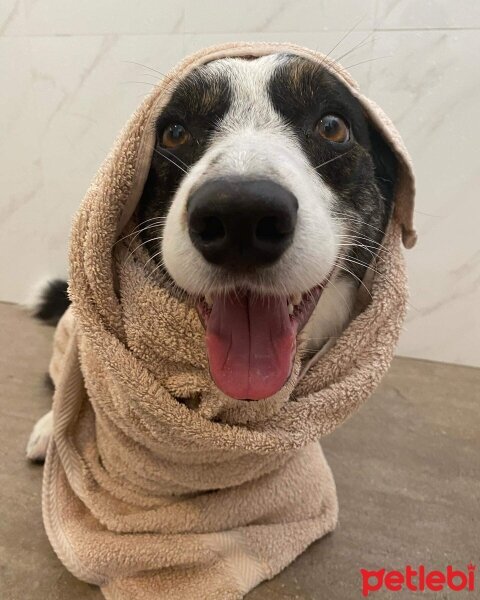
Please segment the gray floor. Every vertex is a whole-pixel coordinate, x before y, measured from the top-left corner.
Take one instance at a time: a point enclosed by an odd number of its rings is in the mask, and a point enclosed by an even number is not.
[[[401,568],[408,564],[443,569],[448,563],[464,570],[469,562],[480,563],[479,476],[480,426],[480,370],[408,359],[397,359],[380,388],[363,409],[331,436],[325,439],[323,445],[337,482],[340,504],[340,521],[336,532],[317,543],[274,580],[261,585],[248,596],[248,600],[345,600],[361,598],[359,568]],[[49,546],[41,522],[40,495],[42,468],[27,463],[24,457],[24,446],[34,422],[49,409],[50,400],[42,383],[48,360],[52,330],[37,324],[15,306],[0,303],[0,427],[3,456],[0,467],[0,598],[4,600],[88,600],[102,597],[98,589],[78,581],[63,568]],[[369,597],[384,599],[412,598],[409,592],[380,592]],[[451,598],[448,592],[436,595],[423,593],[421,597]],[[454,598],[467,596],[473,600],[473,594],[455,593]]]

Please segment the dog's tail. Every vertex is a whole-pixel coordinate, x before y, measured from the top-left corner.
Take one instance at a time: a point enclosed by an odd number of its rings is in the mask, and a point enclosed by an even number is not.
[[[68,287],[67,281],[59,279],[55,279],[48,282],[41,290],[33,311],[33,316],[47,324],[52,325],[56,325],[71,303],[67,293]]]

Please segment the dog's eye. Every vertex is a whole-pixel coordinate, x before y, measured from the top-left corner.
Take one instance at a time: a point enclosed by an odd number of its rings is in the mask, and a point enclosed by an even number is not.
[[[330,114],[324,116],[317,122],[316,131],[324,138],[329,141],[337,143],[346,143],[350,138],[350,131],[348,126],[343,119],[335,115]]]
[[[186,128],[182,125],[178,123],[170,123],[164,130],[162,136],[162,142],[161,142],[164,147],[171,148],[177,147],[186,143],[190,140],[190,135]]]

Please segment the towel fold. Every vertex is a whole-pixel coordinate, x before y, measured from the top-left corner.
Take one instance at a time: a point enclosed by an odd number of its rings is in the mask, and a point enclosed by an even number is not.
[[[343,422],[373,391],[390,364],[406,310],[407,288],[401,243],[410,248],[416,240],[412,221],[414,185],[409,158],[393,125],[376,105],[364,97],[343,67],[322,55],[290,44],[228,44],[201,51],[179,64],[140,106],[121,133],[112,152],[89,189],[73,224],[70,252],[70,292],[73,304],[57,326],[50,371],[56,386],[54,398],[54,435],[48,450],[43,485],[43,515],[48,536],[61,561],[76,577],[101,586],[106,599],[239,599],[261,581],[275,576],[310,544],[335,528],[338,509],[334,481],[317,440]],[[203,328],[195,309],[173,296],[145,273],[143,248],[131,253],[121,238],[132,226],[132,217],[148,173],[154,142],[154,122],[177,82],[198,65],[227,56],[256,56],[287,51],[321,62],[350,89],[397,156],[399,166],[394,213],[368,283],[370,296],[360,301],[358,313],[332,347],[317,356],[305,367],[298,351],[292,373],[284,387],[273,397],[248,403],[228,398],[217,389],[209,375]]]

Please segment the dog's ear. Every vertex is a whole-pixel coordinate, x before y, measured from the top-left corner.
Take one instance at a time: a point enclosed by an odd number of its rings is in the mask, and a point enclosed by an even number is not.
[[[398,169],[398,164],[396,156],[388,144],[372,124],[369,124],[369,128],[371,149],[370,151],[375,167],[375,175],[377,184],[385,200],[389,205],[393,204],[394,196],[394,192]]]

